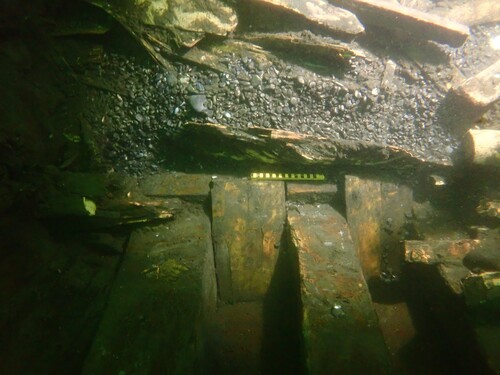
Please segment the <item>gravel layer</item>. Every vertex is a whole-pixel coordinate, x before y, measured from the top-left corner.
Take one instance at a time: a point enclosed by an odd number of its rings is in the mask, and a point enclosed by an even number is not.
[[[442,126],[436,113],[444,96],[441,77],[446,76],[455,65],[465,77],[475,74],[499,57],[499,52],[491,49],[490,40],[499,31],[497,26],[482,26],[472,30],[472,38],[460,49],[441,48],[449,56],[450,64],[427,66],[398,61],[394,74],[388,82],[382,82],[391,65],[386,57],[364,58],[351,58],[351,69],[342,77],[320,75],[279,60],[272,63],[259,63],[249,58],[238,58],[228,55],[220,59],[227,65],[229,73],[217,73],[198,67],[177,63],[175,75],[168,73],[153,63],[140,63],[133,57],[108,53],[99,67],[99,75],[113,78],[125,85],[129,96],[104,91],[92,94],[95,106],[86,116],[105,144],[103,159],[116,170],[136,174],[157,170],[163,160],[160,145],[165,138],[174,136],[186,121],[201,121],[223,124],[237,128],[246,128],[250,126],[287,130],[325,137],[375,142],[401,147],[430,161],[447,161],[459,142],[448,130]]]

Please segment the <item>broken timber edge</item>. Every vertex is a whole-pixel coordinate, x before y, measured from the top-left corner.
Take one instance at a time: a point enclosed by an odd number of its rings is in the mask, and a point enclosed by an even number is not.
[[[464,44],[470,34],[469,27],[436,15],[427,13],[391,2],[378,0],[329,0],[330,3],[340,6],[351,11],[361,20],[363,24],[392,29],[392,30],[403,31],[418,39],[425,39],[447,44],[453,47],[458,47]]]
[[[411,171],[424,167],[432,169],[443,169],[451,167],[451,162],[446,161],[436,162],[431,162],[415,156],[408,151],[397,147],[361,141],[353,141],[311,136],[287,131],[253,127],[246,129],[233,129],[223,125],[190,122],[186,124],[176,140],[176,144],[182,144],[195,154],[204,158],[226,159],[230,161],[260,163],[269,165],[292,164],[300,164],[313,166],[346,165],[362,167],[386,168]],[[202,145],[193,139],[203,139]]]

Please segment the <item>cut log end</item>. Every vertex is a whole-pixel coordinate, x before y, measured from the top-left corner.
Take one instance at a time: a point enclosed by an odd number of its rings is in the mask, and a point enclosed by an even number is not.
[[[500,130],[486,129],[470,129],[466,134],[463,141],[463,151],[464,161],[470,164],[489,165],[500,166]]]

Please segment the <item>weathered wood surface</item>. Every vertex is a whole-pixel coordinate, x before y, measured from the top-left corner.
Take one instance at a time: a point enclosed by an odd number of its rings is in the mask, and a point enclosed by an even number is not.
[[[262,299],[267,293],[275,268],[280,249],[280,245],[285,221],[285,191],[283,182],[259,182],[240,180],[232,181],[215,181],[211,192],[212,202],[212,228],[220,299],[224,302],[235,302],[252,301]]]
[[[299,205],[289,207],[288,218],[292,243],[297,252],[301,282],[300,289],[303,319],[302,328],[308,374],[359,374],[363,373],[384,374],[388,372],[388,354],[377,321],[371,300],[345,219],[328,205]]]
[[[446,284],[454,294],[462,294],[462,289],[461,280],[470,273],[470,270],[464,266],[463,261],[464,257],[471,251],[478,247],[481,241],[476,240],[463,240],[457,241],[437,240],[431,241],[405,241],[405,261],[408,263],[413,263],[437,266],[439,273]]]
[[[380,0],[328,0],[334,4],[343,7],[353,12],[361,21],[364,25],[372,25],[409,34],[416,39],[425,39],[447,44],[456,47],[461,46],[469,36],[469,31],[468,27],[458,23],[433,14],[429,14],[418,10],[402,6],[395,2]]]
[[[305,135],[288,131],[276,130],[254,127],[243,130],[233,129],[226,126],[215,124],[187,123],[176,143],[181,144],[184,151],[202,157],[228,161],[249,162],[263,164],[284,164],[289,163],[307,165],[347,165],[374,168],[391,168],[402,172],[425,166],[438,169],[446,169],[452,163],[444,161],[438,163],[425,161],[398,147],[360,141],[337,140]],[[193,148],[193,139],[204,138],[204,148]],[[220,153],[223,145],[225,153]]]
[[[478,275],[471,275],[465,278],[463,281],[464,294],[468,305],[472,307],[478,307],[480,304],[494,301],[500,299],[500,272],[485,272]]]
[[[452,92],[459,96],[464,98],[469,102],[471,106],[482,108],[485,108],[497,101],[500,97],[500,60],[497,60],[494,64],[470,78],[469,78],[457,87],[452,88]]]
[[[492,373],[500,373],[500,346],[497,344],[500,336],[500,328],[498,324],[498,312],[500,297],[500,272],[486,272],[478,275],[470,275],[463,280],[463,285],[466,302],[470,309],[477,314],[477,319],[472,320],[472,325],[478,342],[486,358],[486,361]],[[481,314],[481,311],[489,311],[493,313]]]
[[[469,0],[459,5],[455,5],[448,9],[448,7],[431,10],[431,12],[450,19],[465,25],[472,26],[482,24],[498,22],[500,21],[500,2],[497,0]]]
[[[331,39],[318,36],[311,33],[305,32],[297,33],[290,32],[286,33],[247,33],[237,36],[244,40],[261,46],[269,50],[287,53],[289,55],[296,55],[313,60],[315,64],[327,64],[330,66],[334,65],[348,67],[350,58],[354,56],[366,57],[368,53]]]
[[[500,166],[500,130],[488,129],[469,129],[464,138],[462,147],[464,162],[471,163],[482,165],[489,165]]]
[[[168,197],[172,196],[189,198],[190,197],[208,197],[210,190],[210,183],[212,179],[210,175],[194,174],[189,174],[174,172],[167,172],[148,176],[139,181],[139,187],[142,193],[147,196],[160,197]]]
[[[476,240],[470,240],[452,241],[442,240],[440,241],[406,241],[406,259],[414,271],[414,290],[425,304],[423,308],[428,312],[429,318],[436,322],[434,335],[438,334],[449,338],[447,343],[455,358],[453,373],[497,373],[500,365],[499,358],[498,340],[499,334],[497,313],[488,312],[487,304],[480,305],[478,311],[474,311],[477,302],[487,295],[478,293],[476,282],[482,285],[483,281],[475,277],[468,281],[466,277],[471,276],[470,270],[465,267],[463,258],[475,252],[482,242]],[[469,294],[470,307],[466,307],[467,295],[463,298],[467,287],[471,288],[470,293],[474,291],[473,296]],[[474,284],[463,287],[464,282]],[[433,267],[437,267],[438,272],[434,271]]]
[[[442,105],[441,109],[444,122],[450,127],[460,130],[467,129],[476,121],[500,99],[500,59],[498,61],[474,76],[467,79],[458,85],[450,89]]]
[[[333,200],[338,190],[336,185],[324,183],[296,183],[286,182],[286,194],[287,200],[300,203],[331,203]]]
[[[71,219],[79,218],[87,224],[99,228],[106,228],[123,225],[158,221],[163,220],[171,220],[173,216],[171,204],[176,203],[165,199],[153,199],[145,197],[138,186],[136,179],[115,174],[110,175],[87,173],[77,173],[52,171],[48,170],[44,177],[36,213],[37,217],[48,218],[56,218],[67,217]]]
[[[272,61],[276,60],[276,57],[263,49],[258,45],[240,40],[228,39],[218,43],[214,43],[209,45],[197,46],[191,48],[181,56],[185,60],[200,65],[205,66],[213,70],[224,73],[228,73],[227,56],[231,54],[238,57],[248,57],[261,64],[264,66],[271,64]]]
[[[356,35],[363,32],[364,28],[354,14],[344,9],[334,6],[323,0],[309,0],[306,2],[302,0],[253,0],[254,3],[261,4],[272,5],[300,15],[313,22],[323,26],[333,31]]]
[[[194,207],[167,225],[138,229],[133,232],[122,264],[112,289],[106,310],[93,344],[88,353],[82,374],[143,373],[194,374],[203,356],[203,335],[204,319],[210,319],[215,311],[216,299],[215,273],[210,231],[210,221],[203,211]]]
[[[96,0],[86,0],[91,3],[102,8],[129,28],[133,28],[136,33],[154,31],[146,26],[152,26],[164,32],[156,35],[164,43],[173,46],[179,43],[185,46],[191,47],[207,33],[224,36],[233,31],[237,25],[237,16],[235,10],[219,0],[183,0],[153,1],[142,4],[132,2]]]
[[[365,277],[369,283],[371,278],[378,279],[384,271],[389,275],[399,272],[399,265],[402,261],[400,253],[397,249],[401,247],[402,229],[406,222],[405,215],[410,212],[413,201],[413,194],[411,189],[407,186],[354,176],[345,176],[345,190],[347,219]]]
[[[482,200],[476,210],[479,214],[485,217],[500,219],[500,200]]]

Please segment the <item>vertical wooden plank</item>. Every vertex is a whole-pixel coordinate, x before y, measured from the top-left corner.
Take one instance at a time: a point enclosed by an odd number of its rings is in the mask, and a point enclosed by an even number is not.
[[[379,374],[388,373],[389,365],[388,353],[376,319],[371,300],[345,219],[328,205],[302,205],[289,209],[288,218],[292,242],[297,254],[301,281],[300,292],[303,309],[303,320],[302,329],[308,373],[312,375],[343,374]]]
[[[405,223],[405,214],[411,212],[412,192],[409,187],[402,185],[354,176],[346,176],[345,185],[347,221],[348,221],[364,275],[367,280],[380,277],[382,272],[397,273],[403,258],[402,242],[403,236],[402,228]]]
[[[285,191],[283,182],[270,182],[236,180],[232,181],[216,181],[211,192],[212,196],[213,236],[220,299],[225,302],[232,302],[251,301],[261,299],[266,294],[274,271],[285,220]]]

